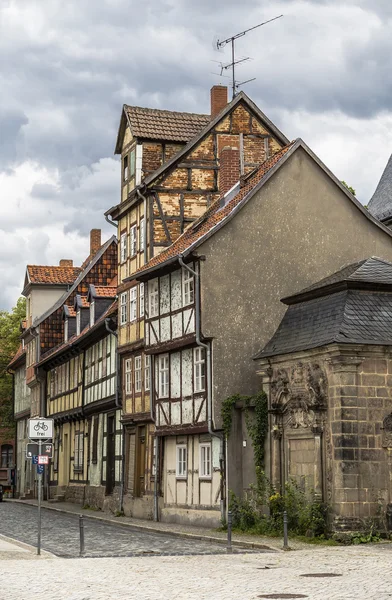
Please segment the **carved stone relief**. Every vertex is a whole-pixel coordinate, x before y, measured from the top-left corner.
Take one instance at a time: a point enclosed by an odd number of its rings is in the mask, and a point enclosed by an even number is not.
[[[300,362],[288,369],[278,369],[274,371],[271,383],[272,412],[276,415],[275,423],[277,427],[279,419],[278,415],[282,416],[284,423],[284,427],[299,428],[314,428],[320,425],[320,412],[326,410],[327,402],[327,379],[324,370],[316,363],[310,363],[304,364]]]

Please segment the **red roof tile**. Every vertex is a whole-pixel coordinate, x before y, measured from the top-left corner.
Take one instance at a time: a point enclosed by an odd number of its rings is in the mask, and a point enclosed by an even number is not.
[[[108,298],[115,298],[117,293],[117,288],[114,286],[97,286],[95,285],[96,296],[99,298],[105,297]]]
[[[27,268],[29,279],[32,284],[56,284],[71,285],[75,280],[81,271],[81,267],[72,267],[50,266],[27,265]]]
[[[262,164],[257,170],[246,177],[244,184],[236,195],[232,198],[221,208],[221,198],[215,201],[200,218],[193,222],[175,242],[169,247],[153,258],[141,268],[137,272],[137,274],[164,263],[182,253],[199,240],[227,217],[233,210],[263,178],[279,161],[287,152],[295,142],[293,142],[283,148]]]
[[[25,355],[25,347],[24,349],[22,342],[19,346],[17,351],[10,361],[8,365],[8,368],[10,368],[12,364],[14,364],[24,353]]]
[[[134,137],[182,142],[188,142],[205,127],[212,118],[208,115],[190,113],[176,112],[165,110],[145,108],[125,105],[125,109]]]

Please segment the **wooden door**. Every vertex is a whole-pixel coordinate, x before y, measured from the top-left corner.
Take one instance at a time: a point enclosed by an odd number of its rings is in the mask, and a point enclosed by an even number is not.
[[[115,420],[114,416],[107,416],[107,445],[106,468],[106,495],[112,494],[114,488],[115,482]]]
[[[145,488],[145,473],[146,451],[145,426],[139,426],[137,429],[137,436],[136,459],[135,482],[135,496],[139,497],[143,496]]]

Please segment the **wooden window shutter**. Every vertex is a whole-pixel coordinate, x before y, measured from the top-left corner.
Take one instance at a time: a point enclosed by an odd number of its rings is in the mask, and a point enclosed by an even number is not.
[[[98,460],[98,441],[99,419],[99,415],[95,415],[93,418],[93,430],[92,451],[92,462],[93,464],[97,464]]]

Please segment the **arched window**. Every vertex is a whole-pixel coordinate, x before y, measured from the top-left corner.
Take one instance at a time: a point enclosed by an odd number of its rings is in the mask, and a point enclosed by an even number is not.
[[[9,468],[13,466],[13,449],[12,445],[6,444],[1,446],[1,467]]]

